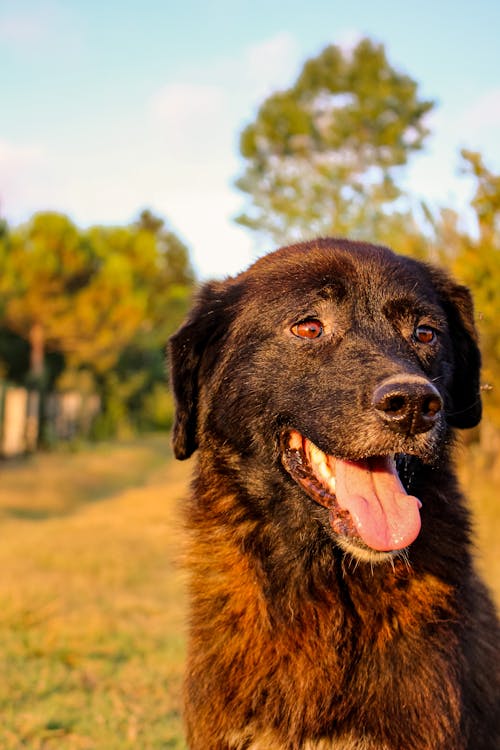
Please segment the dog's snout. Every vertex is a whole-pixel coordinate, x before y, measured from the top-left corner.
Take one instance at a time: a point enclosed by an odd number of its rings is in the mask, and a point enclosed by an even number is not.
[[[416,434],[428,431],[434,426],[443,407],[443,402],[439,393],[432,383],[423,378],[398,379],[392,378],[385,381],[376,388],[373,395],[373,405],[387,426],[394,431],[409,434]]]

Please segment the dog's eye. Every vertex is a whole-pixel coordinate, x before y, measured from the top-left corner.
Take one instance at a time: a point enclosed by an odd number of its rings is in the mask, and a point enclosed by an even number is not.
[[[291,331],[294,335],[300,338],[311,339],[319,338],[323,333],[323,326],[320,320],[314,319],[306,319],[292,326]]]
[[[431,326],[425,325],[419,325],[415,328],[414,335],[414,339],[419,343],[425,344],[429,344],[433,343],[436,339],[436,332]]]

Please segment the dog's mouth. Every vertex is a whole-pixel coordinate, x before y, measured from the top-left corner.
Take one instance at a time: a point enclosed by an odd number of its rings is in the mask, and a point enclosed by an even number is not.
[[[292,428],[282,434],[282,461],[285,468],[301,488],[316,502],[328,509],[330,526],[338,537],[351,545],[364,547],[379,552],[393,552],[404,549],[415,540],[419,533],[421,524],[419,509],[422,503],[415,497],[407,494],[400,480],[393,455],[372,456],[359,460],[346,460],[324,453],[315,444]]]

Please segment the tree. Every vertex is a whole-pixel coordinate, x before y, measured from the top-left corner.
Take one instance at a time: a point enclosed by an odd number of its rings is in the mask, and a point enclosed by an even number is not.
[[[248,209],[236,219],[241,224],[269,236],[279,244],[316,235],[335,234],[377,238],[388,213],[396,211],[401,192],[396,183],[397,168],[404,165],[412,153],[421,149],[428,131],[425,124],[425,115],[433,108],[433,102],[419,98],[415,81],[389,65],[383,46],[364,38],[353,50],[348,52],[337,46],[329,46],[316,57],[308,60],[294,85],[290,89],[275,93],[264,101],[254,122],[248,125],[241,134],[240,151],[246,162],[245,171],[235,184],[250,197]]]
[[[43,376],[45,351],[48,347],[64,351],[75,337],[73,324],[75,301],[98,270],[97,261],[88,242],[81,236],[77,228],[67,217],[53,213],[37,214],[27,226],[6,233],[0,246],[0,293],[2,297],[4,325],[28,341],[30,348],[30,369],[32,378],[38,382]]]
[[[157,228],[138,224],[128,227],[94,227],[84,231],[78,229],[67,217],[53,213],[37,214],[28,224],[9,232],[0,245],[0,293],[3,303],[3,315],[6,326],[29,342],[31,353],[31,377],[37,381],[42,380],[46,350],[62,352],[70,369],[89,364],[95,372],[104,372],[116,363],[122,351],[138,336],[147,336],[152,330],[170,330],[178,322],[179,314],[176,305],[180,298],[185,303],[193,278],[187,250],[173,234],[162,229],[163,223]]]
[[[482,156],[478,153],[464,149],[461,153],[463,161],[463,171],[475,179],[475,193],[472,199],[471,203],[476,215],[480,239],[494,244],[500,249],[500,175],[495,175],[485,166]]]
[[[498,291],[500,287],[500,176],[488,169],[479,153],[462,150],[463,170],[473,181],[474,191],[471,204],[476,225],[464,230],[459,215],[449,210],[442,211],[435,225],[441,262],[449,267],[456,276],[473,291],[478,318],[483,356],[483,380],[486,386],[485,400],[487,417],[500,428],[500,319],[498,313]]]

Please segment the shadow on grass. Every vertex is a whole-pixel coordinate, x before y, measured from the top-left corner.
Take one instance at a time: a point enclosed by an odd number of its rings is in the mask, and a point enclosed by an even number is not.
[[[40,453],[10,462],[0,462],[0,517],[23,521],[41,521],[70,515],[86,504],[107,500],[129,488],[145,486],[166,470],[171,454],[169,434],[152,434],[124,441],[83,446],[78,451],[62,448],[50,453]]]
[[[2,510],[3,515],[19,520],[34,521],[43,521],[63,514],[58,514],[48,510],[13,507],[11,508],[7,507]]]

